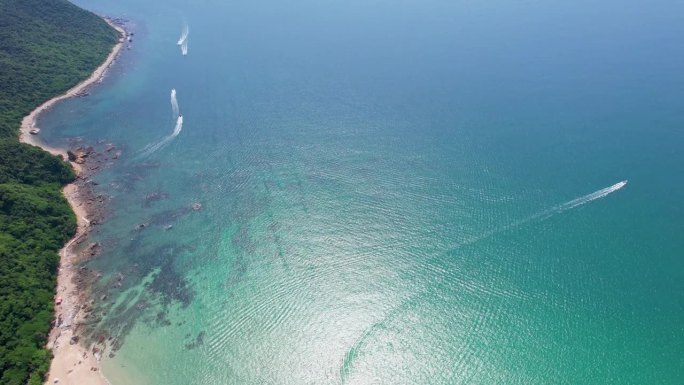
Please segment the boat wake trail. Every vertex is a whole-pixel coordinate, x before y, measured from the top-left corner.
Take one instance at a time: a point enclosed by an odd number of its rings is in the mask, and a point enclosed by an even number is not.
[[[179,108],[177,99],[176,94],[176,90],[172,88],[170,98],[172,109],[172,113],[174,118],[177,118],[179,115]]]
[[[146,157],[163,148],[167,146],[173,139],[179,135],[182,129],[183,123],[183,115],[177,117],[176,126],[175,124],[174,130],[171,134],[165,137],[157,143],[151,144],[145,147],[138,158]]]
[[[610,186],[572,200],[552,207],[552,208],[545,210],[495,230],[486,233],[476,238],[465,242],[460,246],[468,245],[490,237],[496,234],[536,221],[542,221],[556,215],[605,197],[623,188],[628,183],[627,179]]]
[[[188,41],[186,38],[181,45],[181,52],[183,56],[186,56],[188,53]]]
[[[180,109],[178,103],[176,90],[172,88],[170,98],[173,116],[176,121],[173,132],[169,135],[163,138],[158,142],[147,145],[135,159],[139,159],[148,156],[161,149],[168,145],[173,139],[179,135],[182,130],[183,122],[183,117],[180,113]]]
[[[183,56],[187,55],[188,51],[188,42],[189,28],[187,24],[184,24],[183,27],[181,34],[178,41],[177,40],[177,45],[179,45],[181,49],[181,52]]]
[[[544,219],[563,212],[583,205],[604,197],[624,187],[628,181],[624,180],[613,185],[575,199],[554,207],[532,216],[523,221],[522,223],[537,219]]]
[[[189,28],[187,24],[184,24],[182,30],[181,35],[177,43],[180,46],[185,42],[188,36],[189,32]]]
[[[342,384],[349,383],[353,376],[359,361],[365,360],[366,356],[377,352],[377,346],[392,340],[386,337],[396,326],[397,320],[410,319],[406,314],[416,308],[424,308],[425,299],[428,295],[435,299],[435,292],[441,288],[451,288],[453,276],[444,275],[432,281],[430,286],[422,291],[416,292],[378,321],[366,328],[357,339],[348,349],[342,361],[339,371],[339,376]],[[476,238],[465,242],[448,251],[440,256],[448,255],[455,250],[491,237],[497,234],[535,221],[542,221],[556,215],[605,197],[625,187],[628,181],[624,180],[610,186],[550,208],[505,226],[486,233]],[[437,286],[448,277],[450,285]],[[439,264],[441,271],[445,271],[442,264]],[[441,294],[438,298],[446,298],[447,296]],[[402,326],[401,330],[406,330]]]

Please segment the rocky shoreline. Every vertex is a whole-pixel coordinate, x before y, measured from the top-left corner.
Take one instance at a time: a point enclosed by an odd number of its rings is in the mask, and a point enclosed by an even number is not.
[[[63,300],[56,307],[54,324],[49,337],[48,346],[55,356],[50,371],[49,384],[57,380],[61,383],[73,384],[82,383],[109,384],[100,371],[99,361],[108,341],[102,338],[92,344],[81,337],[80,328],[89,322],[94,302],[89,293],[89,288],[101,277],[99,273],[83,265],[85,261],[97,257],[101,248],[98,242],[88,243],[89,236],[104,221],[110,196],[98,192],[98,183],[91,178],[97,172],[112,165],[121,154],[121,150],[111,144],[92,146],[82,146],[75,142],[71,149],[67,151],[69,161],[78,166],[77,179],[63,190],[78,218],[78,230],[76,236],[60,251],[61,261],[58,277],[57,295]]]
[[[86,266],[84,262],[97,257],[102,249],[99,242],[89,242],[90,236],[105,219],[111,196],[102,193],[93,175],[112,166],[125,151],[111,142],[85,143],[82,138],[72,138],[66,148],[55,148],[47,146],[39,140],[40,127],[36,127],[37,117],[60,101],[68,98],[88,96],[92,87],[99,83],[109,68],[115,61],[124,46],[131,47],[133,33],[123,29],[128,20],[103,18],[121,34],[119,40],[106,60],[89,78],[64,94],[49,100],[38,107],[22,120],[20,140],[25,143],[40,147],[70,163],[75,170],[76,178],[74,182],[64,187],[63,192],[77,218],[77,233],[60,251],[60,262],[57,280],[57,291],[55,299],[55,314],[47,346],[54,354],[47,380],[48,384],[110,384],[100,371],[100,360],[107,351],[111,357],[123,343],[117,338],[98,331],[93,334],[87,330],[101,319],[102,315],[96,314],[96,300],[106,301],[107,293],[98,298],[91,290],[102,277],[100,273]],[[202,206],[198,201],[190,205],[150,218],[147,222],[138,224],[134,230],[142,230],[152,225],[162,226],[166,231],[173,228],[172,221],[180,217],[201,210]],[[145,194],[143,201],[143,206],[168,198],[168,194],[159,191]],[[111,183],[113,189],[125,188],[140,178],[136,175],[126,175],[124,180]],[[123,273],[119,273],[106,286],[121,287],[124,277]],[[157,167],[155,164],[141,164],[140,167]]]
[[[19,140],[25,143],[39,147],[66,161],[70,157],[69,152],[76,156],[71,163],[77,175],[76,181],[64,187],[63,192],[77,218],[77,234],[60,251],[60,262],[57,278],[57,291],[55,301],[55,316],[46,347],[54,353],[46,383],[75,384],[110,384],[100,371],[98,347],[89,348],[83,345],[77,333],[79,325],[87,316],[87,307],[88,299],[86,291],[89,274],[86,269],[77,268],[78,264],[84,260],[96,256],[99,250],[99,245],[93,245],[83,248],[83,244],[94,226],[102,222],[108,197],[97,193],[94,188],[95,184],[89,177],[104,166],[103,161],[109,161],[112,156],[101,156],[102,152],[88,148],[67,150],[49,147],[36,138],[41,129],[36,126],[37,117],[60,101],[68,98],[88,96],[90,87],[100,82],[121,51],[129,34],[124,28],[124,20],[103,18],[107,23],[119,33],[119,39],[104,62],[85,80],[66,92],[43,103],[22,119]]]

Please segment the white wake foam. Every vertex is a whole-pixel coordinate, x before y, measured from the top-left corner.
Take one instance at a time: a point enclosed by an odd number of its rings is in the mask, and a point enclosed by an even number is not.
[[[176,123],[174,129],[172,133],[156,143],[151,144],[145,147],[137,158],[146,157],[167,146],[173,139],[179,135],[182,130],[183,122],[183,116],[181,115],[177,117]]]
[[[556,213],[558,213],[574,208],[604,197],[624,187],[628,182],[626,179],[613,185],[570,201],[556,207],[552,210]]]
[[[183,44],[183,43],[187,38],[189,34],[189,26],[186,24],[184,24],[182,28],[181,36],[179,38],[177,43],[179,46]]]
[[[176,120],[173,132],[163,138],[158,142],[147,145],[136,158],[137,159],[148,156],[157,151],[163,148],[171,142],[175,137],[179,135],[182,130],[183,122],[183,117],[180,113],[180,109],[177,98],[177,93],[175,88],[172,88],[170,95],[170,99],[172,110],[173,116]]]
[[[546,219],[557,214],[559,214],[566,211],[586,204],[598,199],[603,198],[612,193],[624,187],[628,182],[626,179],[613,185],[599,190],[564,203],[553,207],[531,216],[508,227],[523,225],[521,224],[540,219]]]
[[[175,137],[176,136],[181,132],[183,124],[183,116],[181,115],[182,116],[178,116],[176,124],[174,128],[174,130],[171,136]]]
[[[490,237],[496,234],[536,221],[542,221],[556,215],[605,197],[623,188],[628,183],[627,179],[610,186],[580,197],[564,203],[554,206],[549,209],[539,212],[523,219],[512,223],[508,225],[488,232],[471,240],[465,242],[460,246],[471,244]]]
[[[179,115],[179,107],[176,94],[176,90],[172,89],[171,91],[170,100],[172,108],[172,113],[174,118],[177,118]]]
[[[586,204],[598,199],[603,198],[612,193],[624,187],[628,181],[624,180],[613,185],[599,190],[564,203],[538,213],[508,226],[506,229],[511,227],[518,226],[531,221],[540,219],[542,220],[569,210]]]
[[[186,56],[188,53],[188,42],[187,38],[182,42],[181,47],[181,52],[183,56]]]

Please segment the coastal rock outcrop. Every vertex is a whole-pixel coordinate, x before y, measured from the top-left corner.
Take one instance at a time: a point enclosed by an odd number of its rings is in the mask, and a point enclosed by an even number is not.
[[[80,147],[74,150],[67,150],[67,154],[69,161],[79,164],[85,164],[86,160],[94,151],[93,147],[89,147],[83,148],[85,147]]]

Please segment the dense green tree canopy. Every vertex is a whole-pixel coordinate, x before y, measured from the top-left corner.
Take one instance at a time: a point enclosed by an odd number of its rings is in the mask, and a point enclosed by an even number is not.
[[[0,86],[0,136],[10,137],[16,135],[16,123],[38,105],[56,95],[72,87],[85,78],[103,61],[117,39],[117,33],[99,18],[79,8],[65,0],[0,0]]]
[[[17,134],[21,119],[37,106],[48,99],[64,92],[88,76],[106,57],[118,38],[116,32],[97,16],[83,10],[65,0],[0,0],[0,385],[41,384],[48,369],[51,356],[49,351],[44,348],[53,314],[53,299],[59,260],[58,251],[75,232],[76,222],[74,215],[60,191],[62,185],[73,180],[74,174],[68,164],[38,148],[17,142]]]

